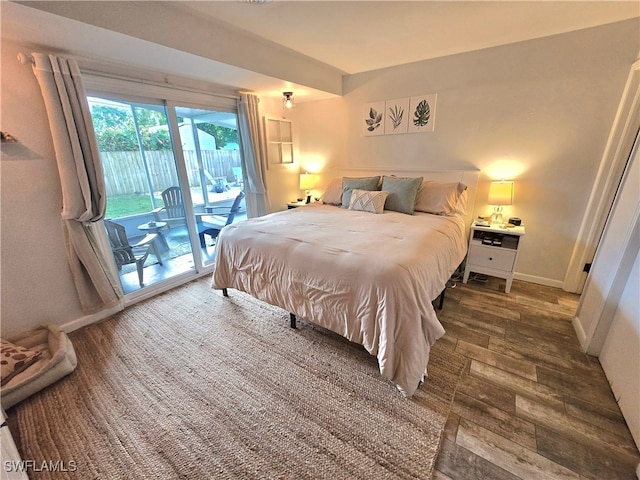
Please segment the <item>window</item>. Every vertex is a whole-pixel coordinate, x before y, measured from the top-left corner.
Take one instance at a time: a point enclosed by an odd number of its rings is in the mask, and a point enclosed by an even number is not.
[[[227,213],[244,188],[242,160],[239,147],[235,101],[223,99],[224,106],[192,103],[194,95],[186,95],[184,103],[167,100],[180,95],[170,89],[146,88],[145,92],[156,97],[129,96],[126,92],[134,88],[127,82],[109,82],[109,91],[104,90],[104,79],[90,77],[87,82],[88,99],[103,166],[107,195],[105,226],[123,290],[126,295],[172,282],[187,280],[211,266],[214,256],[216,235],[229,219]],[[247,214],[242,200],[233,219],[237,221]],[[100,89],[91,88],[98,83]],[[203,99],[211,102],[209,96]]]
[[[293,163],[293,146],[292,123],[290,120],[269,118],[264,118],[267,143],[267,155],[269,163],[276,164],[289,164]]]

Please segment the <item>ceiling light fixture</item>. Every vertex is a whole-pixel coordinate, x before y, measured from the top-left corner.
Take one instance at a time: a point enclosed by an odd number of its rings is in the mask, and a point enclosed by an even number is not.
[[[283,96],[282,100],[283,104],[283,108],[290,109],[294,107],[293,92],[283,92]]]

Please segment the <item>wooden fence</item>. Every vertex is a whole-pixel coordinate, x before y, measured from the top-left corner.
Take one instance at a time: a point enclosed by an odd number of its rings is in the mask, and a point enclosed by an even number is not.
[[[123,151],[121,152],[101,152],[107,195],[113,196],[148,192],[149,188],[143,160],[140,151]],[[170,186],[179,185],[173,151],[145,151],[147,167],[153,191],[158,192]],[[233,181],[233,167],[241,167],[240,151],[236,150],[202,150],[203,168],[209,177],[224,177],[229,183]],[[184,152],[190,186],[200,186],[200,177],[195,150]]]

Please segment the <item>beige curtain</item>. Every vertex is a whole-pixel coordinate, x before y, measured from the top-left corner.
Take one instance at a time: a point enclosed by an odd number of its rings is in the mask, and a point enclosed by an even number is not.
[[[259,111],[259,100],[257,96],[242,93],[238,101],[238,127],[244,162],[245,174],[245,189],[247,212],[249,218],[265,215],[270,211],[269,199],[266,184],[266,171],[267,167],[265,151],[265,143],[263,131],[261,127]]]
[[[33,53],[34,73],[40,86],[46,109],[53,139],[63,196],[62,221],[66,241],[68,258],[75,284],[84,313],[93,313],[117,303],[122,294],[113,285],[103,267],[104,261],[99,244],[99,236],[105,234],[94,224],[103,218],[106,206],[105,188],[103,174],[86,98],[78,66],[74,60],[43,54]]]

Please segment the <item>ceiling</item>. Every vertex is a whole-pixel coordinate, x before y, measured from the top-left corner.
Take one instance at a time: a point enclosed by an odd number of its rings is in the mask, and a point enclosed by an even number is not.
[[[295,91],[298,102],[333,97],[336,92],[314,83],[315,67],[323,74],[333,75],[341,86],[341,76],[548,36],[623,20],[640,16],[640,3],[636,1],[394,1],[312,1],[246,0],[241,1],[84,2],[43,1],[13,2],[0,1],[3,37],[37,46],[41,45],[84,58],[99,59],[117,73],[119,67],[135,67],[141,70],[161,71],[167,84],[170,75],[183,76],[189,71],[189,78],[209,82],[213,79],[230,93],[241,89],[272,95],[287,90]],[[203,42],[187,42],[198,33],[196,26],[219,35],[229,32],[229,39],[248,39],[247,47],[235,56],[218,56],[201,47]],[[178,19],[168,25],[176,28],[169,33],[152,23],[156,21]],[[131,18],[130,12],[149,12],[144,18]]]
[[[237,1],[196,1],[178,2],[178,7],[215,20],[296,51],[332,66],[348,74],[352,74],[469,51],[548,36],[614,22],[640,16],[640,2],[634,1],[402,1],[276,1],[263,2]]]

